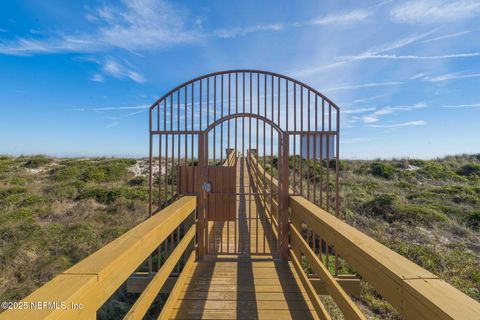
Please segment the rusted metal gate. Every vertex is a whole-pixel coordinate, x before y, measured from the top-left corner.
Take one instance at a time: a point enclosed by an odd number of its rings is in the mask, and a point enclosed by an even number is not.
[[[302,195],[326,209],[338,213],[339,207],[338,181],[339,165],[339,109],[334,103],[311,87],[294,79],[276,73],[254,70],[234,70],[208,74],[191,80],[173,89],[152,105],[150,109],[150,216],[181,194],[198,194],[197,223],[198,227],[197,254],[286,254],[288,240],[288,194]],[[261,178],[267,192],[260,192],[253,187],[250,155],[265,169]],[[278,227],[272,227],[269,218],[264,214],[270,203],[278,203]],[[231,173],[233,169],[221,169],[228,155],[228,149],[236,154],[234,178]],[[276,178],[280,186],[274,187],[267,177]],[[258,170],[253,177],[258,178]]]
[[[240,103],[230,97],[225,101],[233,100],[236,108],[242,109],[238,112],[228,114],[215,121],[207,127],[204,137],[204,163],[208,164],[205,173],[206,192],[205,193],[206,201],[205,205],[208,224],[205,229],[206,253],[215,254],[277,254],[280,247],[277,235],[278,231],[272,226],[271,221],[266,213],[267,208],[258,201],[259,196],[278,203],[280,199],[280,190],[272,190],[267,194],[262,194],[254,187],[251,170],[248,159],[248,154],[253,153],[257,156],[260,148],[263,160],[271,164],[278,161],[278,155],[282,154],[281,147],[283,131],[267,118],[254,114],[250,108],[253,104],[247,103],[249,96],[241,94]],[[232,150],[236,155],[234,166],[217,166],[223,162],[223,150]],[[251,93],[253,98],[253,89],[241,86],[244,90]],[[257,132],[266,131],[261,140]],[[231,86],[231,77],[227,81],[225,87]],[[223,214],[217,210],[219,203]],[[220,149],[219,160],[216,151]],[[220,92],[225,89],[220,84]],[[229,176],[233,169],[234,177]],[[237,85],[238,77],[233,85]],[[224,107],[220,103],[220,110]]]

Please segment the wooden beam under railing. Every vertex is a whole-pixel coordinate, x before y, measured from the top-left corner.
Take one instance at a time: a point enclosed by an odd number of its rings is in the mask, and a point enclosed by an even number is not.
[[[390,249],[322,209],[301,196],[290,196],[290,205],[293,225],[304,224],[325,240],[329,245],[333,247],[336,254],[341,254],[342,258],[357,272],[401,314],[408,319],[480,319],[480,304],[476,301],[425,269]],[[300,230],[292,228],[295,232],[297,238]]]

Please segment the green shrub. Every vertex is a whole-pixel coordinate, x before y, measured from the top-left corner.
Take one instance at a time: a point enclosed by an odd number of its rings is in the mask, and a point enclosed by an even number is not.
[[[298,168],[301,159],[299,155],[294,155],[296,156],[290,156],[289,159],[289,165],[290,169],[293,169],[295,163],[296,168],[297,166]]]
[[[52,159],[44,156],[39,156],[41,155],[37,156],[34,156],[29,159],[24,163],[24,167],[33,169],[41,167],[52,162]]]
[[[480,176],[480,164],[474,163],[469,163],[471,164],[467,164],[461,167],[456,171],[459,175],[468,177],[473,176]]]
[[[392,305],[388,302],[375,291],[367,282],[362,280],[360,283],[361,285],[361,294],[359,298],[365,306],[366,305],[377,317],[372,319],[391,319],[389,320],[398,319],[402,319],[400,315],[398,315]]]
[[[143,186],[147,184],[147,178],[144,176],[139,176],[135,177],[130,180],[129,179],[128,185],[133,186]],[[168,175],[170,176],[173,174],[171,173]]]
[[[480,227],[480,210],[479,212],[475,212],[470,214],[467,219],[467,220],[469,227],[473,228],[474,229],[479,229]]]
[[[57,199],[75,199],[78,195],[81,189],[85,188],[85,183],[81,181],[73,181],[75,182],[57,183],[47,186],[44,190],[47,194]]]
[[[101,187],[94,187],[86,190],[80,194],[79,199],[83,199],[92,198],[96,200],[99,203],[108,205],[116,201],[121,195],[119,191],[115,189],[111,190]]]
[[[20,206],[32,206],[43,203],[48,201],[47,199],[41,196],[33,194],[26,194],[24,198],[17,204]]]
[[[62,167],[53,169],[50,173],[50,176],[52,180],[57,181],[66,181],[73,180],[77,179],[80,174],[81,171],[79,167],[73,166],[64,166]]]
[[[15,163],[13,159],[8,157],[6,158],[4,158],[0,159],[0,173],[6,173],[10,172],[13,168]]]
[[[267,163],[265,166],[265,171],[270,174],[272,173],[272,169],[270,165],[270,164]]]
[[[0,221],[1,223],[10,222],[16,222],[31,218],[32,217],[36,215],[36,213],[34,210],[27,208],[20,208],[16,210],[8,213],[0,217]]]
[[[5,205],[18,202],[21,201],[27,192],[27,189],[23,187],[19,187],[15,186],[16,187],[12,187],[4,189],[0,189],[0,205]]]
[[[407,204],[405,205],[401,205],[397,206],[398,212],[402,220],[419,221],[426,223],[430,223],[434,221],[446,221],[447,217],[442,213],[432,208],[421,205],[413,204]]]
[[[335,170],[336,168],[336,160],[334,159],[330,159],[327,161],[328,160],[323,160],[322,163],[323,167],[326,168],[328,163],[328,168]],[[345,162],[343,160],[339,160],[339,171],[344,170],[345,166]]]
[[[130,200],[139,200],[144,201],[148,200],[148,188],[146,187],[135,187],[129,188],[123,187],[118,189],[118,191],[122,197],[123,197]]]
[[[278,157],[273,157],[271,161],[272,161],[272,164],[274,168],[278,169]]]
[[[27,178],[14,176],[14,177],[11,178],[9,182],[12,185],[23,186],[28,182],[32,181],[31,179]]]
[[[377,217],[379,217],[389,222],[391,222],[399,218],[398,216],[397,207],[399,203],[399,198],[394,194],[383,194],[365,203],[362,207],[363,211],[368,214]]]
[[[448,167],[442,163],[434,161],[425,161],[423,167],[416,171],[420,175],[426,178],[432,179],[443,180],[462,180],[462,178],[460,177]]]
[[[419,167],[423,167],[427,161],[418,159],[408,159],[407,162],[410,166],[411,165]]]
[[[128,167],[136,163],[136,160],[122,159],[102,159],[98,160],[93,160],[89,161],[85,160],[69,160],[62,162],[60,167],[51,171],[51,178],[56,181],[77,180],[81,180],[85,182],[99,183],[120,181],[126,177]]]
[[[396,171],[396,168],[390,164],[378,162],[375,162],[369,165],[369,173],[375,176],[381,177],[387,179],[392,179]]]
[[[176,170],[172,170],[168,173],[167,178],[167,184],[172,185],[176,185],[177,181],[177,172]]]
[[[377,217],[379,217],[388,222],[399,221],[404,221],[430,223],[433,221],[444,221],[448,219],[443,213],[433,208],[424,205],[410,204],[406,204],[402,203],[397,195],[393,194],[383,194],[378,196],[372,200],[365,203],[362,207],[363,211],[368,214]]]
[[[80,193],[77,199],[85,199],[89,198],[94,199],[99,203],[108,205],[113,203],[119,199],[122,198],[129,200],[139,200],[144,201],[148,200],[148,187],[124,187],[110,188],[95,186],[79,191]]]
[[[433,192],[447,197],[447,198],[453,202],[461,204],[468,204],[475,205],[480,204],[479,187],[474,187],[467,185],[450,185],[443,187],[432,189]]]
[[[27,192],[27,189],[23,187],[19,187],[15,186],[16,187],[12,187],[4,189],[0,189],[0,199],[3,198],[5,198],[11,195],[22,194],[23,194]]]

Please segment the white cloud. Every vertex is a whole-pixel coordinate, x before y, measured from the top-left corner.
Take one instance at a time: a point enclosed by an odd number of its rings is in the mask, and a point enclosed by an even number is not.
[[[117,107],[79,107],[71,109],[74,111],[102,111],[121,110],[130,110],[147,109],[151,106],[150,105],[142,104],[140,105],[133,106]]]
[[[19,38],[14,40],[0,41],[0,53],[11,55],[26,55],[71,52],[89,52],[102,51],[111,48],[120,48],[133,51],[140,50],[161,48],[172,44],[196,42],[200,37],[199,33],[195,28],[186,25],[183,13],[164,1],[160,0],[135,0],[131,1],[123,0],[121,6],[114,6],[104,5],[99,8],[93,9],[86,15],[86,19],[96,26],[96,31],[88,33],[68,34],[60,33],[49,38]]]
[[[373,13],[369,11],[357,9],[344,13],[339,13],[322,16],[306,21],[300,21],[289,23],[283,23],[261,24],[251,26],[230,28],[224,28],[213,31],[212,35],[216,37],[225,38],[234,38],[240,36],[244,36],[251,33],[263,31],[281,31],[286,29],[295,28],[311,25],[334,26],[347,26],[364,21]]]
[[[364,123],[372,123],[377,122],[380,120],[376,117],[372,116],[365,116],[361,118]]]
[[[427,43],[431,42],[436,41],[447,39],[462,36],[468,34],[472,31],[468,30],[465,30],[465,31],[458,32],[432,38],[421,41],[418,43]]]
[[[381,95],[377,95],[365,98],[353,100],[355,101],[352,102],[357,103],[365,103],[373,100],[377,100],[378,99],[387,96],[384,94],[379,94]]]
[[[340,143],[345,144],[354,144],[368,142],[379,139],[375,137],[356,137],[354,138],[348,138],[342,139],[341,138]]]
[[[429,107],[428,105],[422,102],[421,103],[417,103],[413,105],[388,106],[381,108],[378,109],[374,112],[368,115],[357,118],[366,123],[366,124],[378,122],[380,121],[380,117],[387,115],[396,114],[394,113],[400,112],[411,111],[411,110],[427,108]]]
[[[427,74],[425,73],[419,73],[415,75],[411,77],[410,76],[410,80],[413,80],[425,77]]]
[[[316,25],[349,25],[355,23],[361,22],[367,19],[372,13],[371,11],[358,9],[345,13],[337,14],[333,14],[316,18],[311,20],[307,22],[307,24]]]
[[[317,66],[304,68],[295,70],[292,72],[294,76],[298,77],[309,76],[313,75],[325,70],[334,68],[339,67],[345,65],[349,62],[357,60],[362,60],[362,57],[378,55],[382,53],[402,48],[408,45],[415,43],[424,38],[438,31],[438,27],[434,29],[420,34],[416,33],[399,39],[395,41],[386,43],[382,45],[373,47],[366,50],[357,55],[347,56],[334,58],[338,61],[331,62]]]
[[[104,82],[104,76],[101,74],[97,74],[99,73],[92,75],[91,80],[95,82]]]
[[[123,79],[128,78],[138,83],[142,83],[147,80],[138,72],[133,70],[128,66],[122,64],[112,59],[107,59],[102,66],[102,69],[105,74],[112,76],[118,79]]]
[[[120,125],[120,121],[114,121],[112,122],[105,127],[107,128],[112,128]]]
[[[473,73],[467,74],[459,72],[454,72],[456,73],[450,73],[432,77],[426,76],[421,79],[423,80],[433,82],[447,81],[451,80],[467,78],[473,78],[480,77],[480,73]]]
[[[59,33],[49,38],[20,38],[13,40],[0,41],[0,53],[11,55],[26,55],[71,52],[90,52],[103,51],[113,48],[120,48],[131,51],[152,50],[176,44],[197,42],[204,38],[209,37],[231,38],[261,31],[276,31],[309,25],[338,26],[345,26],[360,22],[368,18],[372,12],[357,9],[347,12],[328,15],[305,21],[289,23],[278,23],[232,28],[219,29],[209,33],[203,33],[197,19],[187,19],[186,14],[165,1],[159,0],[123,0],[120,5],[105,5],[95,8],[86,8],[90,11],[85,15],[86,20],[96,27],[95,32],[70,34]]]
[[[480,2],[477,0],[459,0],[455,1],[445,0],[416,0],[399,4],[392,9],[390,13],[394,21],[402,23],[416,24],[445,23],[467,19],[473,17],[480,12]]]
[[[445,105],[439,107],[443,108],[476,108],[480,107],[480,103],[476,103],[474,104],[468,104],[450,105]]]
[[[79,107],[71,109],[72,111],[87,112],[91,112],[101,114],[103,118],[109,120],[109,122],[106,126],[106,128],[111,128],[116,127],[120,125],[122,120],[141,113],[147,112],[150,106],[151,105],[142,104],[141,105],[131,106],[125,106],[103,107]]]
[[[33,39],[21,38],[14,40],[4,41],[6,40],[0,40],[0,54],[23,56],[26,56],[34,54],[44,54],[68,52],[84,52],[88,51],[92,52],[98,50],[98,44],[91,41],[71,38],[69,37],[62,37],[60,38],[52,38],[40,40]]]
[[[423,120],[415,120],[417,121],[412,121],[400,123],[388,124],[373,124],[367,125],[367,127],[382,128],[394,128],[412,126],[422,126],[427,124],[427,122]]]
[[[290,25],[282,24],[268,24],[264,25],[259,25],[251,26],[240,28],[229,28],[214,30],[213,35],[222,38],[233,38],[239,36],[244,36],[250,33],[261,31],[280,31],[286,29]]]
[[[416,43],[421,40],[432,34],[433,34],[439,30],[439,27],[434,29],[423,33],[417,33],[404,37],[392,42],[376,47],[366,50],[363,54],[371,54],[373,55],[398,49],[402,48],[408,45]]]
[[[471,58],[480,56],[480,52],[474,52],[447,54],[430,56],[412,55],[385,54],[391,51],[400,49],[413,44],[420,43],[423,41],[434,41],[449,38],[466,34],[471,31],[466,31],[445,35],[439,37],[427,39],[426,38],[437,32],[441,28],[435,28],[429,31],[421,33],[416,33],[382,45],[372,47],[358,54],[336,57],[335,61],[317,66],[298,69],[293,71],[292,74],[297,77],[302,77],[311,76],[326,70],[346,65],[350,62],[375,59],[390,60],[433,60],[454,59]]]
[[[345,114],[355,114],[368,112],[377,110],[375,109],[377,108],[358,108],[356,109],[352,109],[342,110],[341,112]]]
[[[386,0],[384,1],[383,1],[379,3],[376,4],[375,7],[379,7],[385,5],[394,1],[395,0]]]
[[[320,91],[332,91],[349,90],[362,88],[377,87],[389,86],[400,85],[404,83],[404,82],[395,81],[392,81],[388,82],[377,82],[373,83],[353,84],[344,84],[336,87],[326,88]]]
[[[91,13],[96,16],[101,25],[99,29],[99,35],[103,42],[111,46],[127,49],[143,49],[156,48],[175,43],[192,42],[199,38],[197,32],[187,27],[183,18],[184,14],[176,9],[165,1],[144,0],[123,1],[123,8],[111,6],[104,6]]]
[[[387,55],[369,54],[364,54],[353,56],[344,56],[338,58],[342,59],[357,60],[378,59],[401,60],[433,60],[446,59],[463,58],[467,58],[480,56],[480,53],[475,52],[473,53],[462,53],[442,55],[430,56],[406,55],[399,55],[391,54]]]

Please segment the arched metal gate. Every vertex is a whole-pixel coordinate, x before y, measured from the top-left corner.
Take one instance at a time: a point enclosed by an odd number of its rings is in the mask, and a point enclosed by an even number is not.
[[[234,70],[208,74],[191,80],[171,90],[150,107],[150,138],[149,215],[153,214],[181,194],[198,194],[197,223],[197,252],[200,257],[206,254],[284,254],[288,245],[288,194],[302,195],[325,209],[339,214],[339,109],[333,102],[311,87],[294,79],[276,73],[254,70]],[[278,204],[278,231],[265,224],[265,208],[254,206],[261,197],[265,205],[274,201]],[[255,189],[252,179],[261,179],[268,193],[262,193]],[[236,163],[225,162],[234,152]],[[263,170],[252,170],[252,163]],[[273,180],[278,181],[278,187],[273,187]]]

